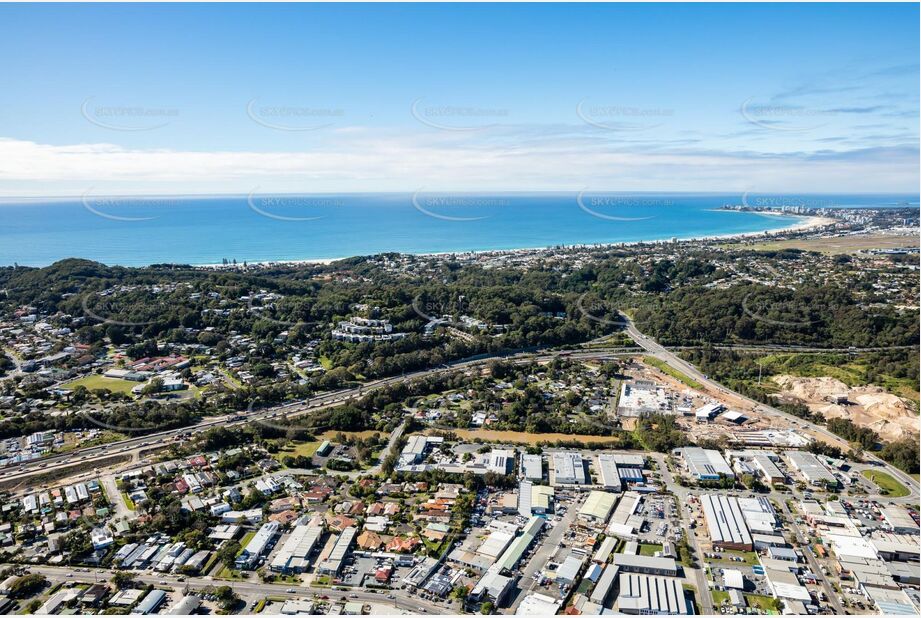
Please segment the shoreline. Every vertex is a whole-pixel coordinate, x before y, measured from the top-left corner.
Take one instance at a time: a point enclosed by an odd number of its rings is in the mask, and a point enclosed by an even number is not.
[[[693,242],[721,240],[737,240],[805,231],[822,228],[835,223],[836,219],[828,217],[767,212],[756,213],[773,218],[789,218],[795,220],[789,226],[778,229],[687,237],[673,237],[676,239],[662,239],[567,245],[559,246],[560,249],[588,247],[598,249],[622,246],[631,246],[677,242]],[[507,249],[495,249],[433,252],[427,253],[410,253],[398,252],[402,255],[411,255],[428,258],[446,257],[453,255],[523,255],[555,249],[554,245],[542,247],[527,247]],[[354,255],[331,258],[311,258],[292,260],[280,260],[246,261],[246,267],[292,266],[307,265],[328,265],[338,261],[359,257]],[[194,268],[222,270],[242,267],[242,261],[235,264],[192,264]],[[728,212],[739,212],[730,210]]]

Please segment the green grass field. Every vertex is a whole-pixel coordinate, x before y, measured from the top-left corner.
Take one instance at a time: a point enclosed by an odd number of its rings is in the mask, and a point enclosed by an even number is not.
[[[125,505],[129,510],[134,511],[136,510],[136,506],[129,496],[127,492],[121,492],[121,496],[123,500]]]
[[[711,590],[711,595],[713,602],[717,607],[721,605],[724,601],[729,601],[729,592],[723,591]]]
[[[691,388],[699,390],[703,390],[703,385],[681,372],[673,368],[660,360],[650,356],[644,356],[643,359],[645,363],[674,378]]]
[[[744,594],[745,598],[749,606],[771,613],[779,613],[778,602],[775,598],[762,595],[750,594]]]
[[[663,547],[661,544],[639,544],[639,555],[646,556],[654,556],[656,552],[662,551]]]
[[[109,391],[130,394],[133,387],[137,386],[140,382],[105,377],[100,375],[93,374],[63,385],[63,388],[71,390],[75,389],[81,385],[91,391],[99,389],[104,389]]]
[[[882,471],[872,470],[863,470],[862,475],[878,486],[883,494],[895,498],[909,495],[908,489],[888,473]]]
[[[298,457],[296,456],[312,457],[322,442],[320,441],[312,441],[308,442],[297,442],[280,449],[275,455],[275,459],[280,462],[286,457]]]

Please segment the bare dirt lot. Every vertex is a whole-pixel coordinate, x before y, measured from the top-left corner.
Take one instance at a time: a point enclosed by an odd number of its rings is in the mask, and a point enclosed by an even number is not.
[[[858,426],[867,427],[877,432],[883,440],[891,441],[910,436],[918,437],[921,432],[921,419],[910,401],[886,392],[882,388],[874,386],[849,387],[838,379],[827,377],[809,378],[780,375],[772,378],[780,387],[783,396],[801,401],[813,411],[821,413],[827,418],[848,418]],[[835,397],[846,396],[846,402],[836,402]]]

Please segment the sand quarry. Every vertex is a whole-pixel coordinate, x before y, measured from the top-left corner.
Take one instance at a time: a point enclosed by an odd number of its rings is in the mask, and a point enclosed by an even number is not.
[[[886,392],[882,388],[874,386],[850,387],[838,379],[828,377],[808,378],[785,375],[778,375],[771,379],[781,387],[781,396],[798,400],[806,405],[814,412],[819,412],[827,418],[847,418],[859,426],[871,428],[878,433],[883,440],[892,441],[911,436],[917,439],[921,430],[921,420],[912,402]],[[835,403],[837,396],[846,396],[846,403]]]

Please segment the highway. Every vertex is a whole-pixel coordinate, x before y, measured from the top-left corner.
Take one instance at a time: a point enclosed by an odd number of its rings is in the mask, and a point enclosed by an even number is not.
[[[262,583],[254,572],[252,581],[246,580],[227,581],[208,577],[182,577],[170,574],[128,571],[136,582],[191,593],[207,588],[228,585],[242,598],[259,599],[268,597],[289,599],[328,596],[330,600],[358,601],[364,603],[373,603],[380,606],[392,606],[396,609],[418,614],[423,607],[425,613],[440,615],[451,612],[448,608],[411,595],[403,590],[384,590],[374,593],[358,589],[345,591],[287,583]],[[117,571],[106,569],[86,569],[90,572],[80,572],[79,568],[28,565],[26,569],[33,573],[41,574],[53,583],[109,581]],[[24,565],[3,565],[18,568]]]
[[[51,456],[21,465],[18,469],[9,468],[4,480],[7,487],[18,481],[22,482],[55,468],[78,464],[85,465],[121,454],[132,455],[144,450],[164,446],[182,434],[202,432],[212,427],[223,426],[229,427],[254,422],[271,423],[273,419],[284,416],[286,420],[344,403],[386,386],[440,374],[466,370],[500,359],[521,363],[550,360],[559,357],[588,360],[602,360],[637,354],[638,350],[632,347],[600,347],[611,335],[606,336],[570,349],[508,355],[497,355],[465,361],[459,361],[435,368],[366,382],[356,387],[320,394],[308,400],[276,406],[262,410],[208,418],[194,425],[155,433]],[[844,440],[823,427],[799,418],[735,392],[716,382],[668,349],[639,331],[627,316],[621,315],[621,321],[626,333],[644,353],[658,359],[703,385],[715,395],[735,398],[762,416],[776,418],[809,431],[847,449],[851,446]],[[878,464],[909,488],[910,495],[900,499],[890,499],[909,504],[919,504],[919,483],[899,469],[883,461],[871,453],[864,453],[864,457]],[[774,350],[786,348],[792,351],[800,349],[794,346],[769,346]]]
[[[511,356],[492,356],[474,360],[457,362],[436,368],[370,381],[355,387],[322,394],[307,400],[272,407],[257,411],[249,411],[208,418],[196,424],[70,451],[25,463],[15,468],[9,467],[3,478],[7,487],[18,481],[24,482],[34,476],[44,474],[58,467],[64,468],[77,465],[87,465],[119,455],[132,456],[138,452],[164,446],[184,434],[196,434],[218,426],[231,427],[251,423],[271,424],[273,420],[284,417],[286,421],[312,412],[339,405],[365,395],[374,390],[390,385],[440,374],[466,370],[500,359],[521,363],[536,361],[544,361],[563,356],[576,359],[606,359],[621,355],[636,354],[635,350],[628,351],[612,348],[590,351],[577,349],[531,354],[519,354]]]
[[[733,397],[748,405],[750,409],[765,417],[781,418],[796,427],[804,428],[826,439],[832,443],[841,445],[846,452],[850,447],[847,441],[821,426],[786,413],[778,409],[759,402],[717,383],[692,365],[639,331],[628,317],[622,316],[626,333],[651,356],[667,364],[708,388],[717,395]],[[919,501],[919,484],[915,479],[901,470],[870,453],[864,452],[863,457],[878,464],[905,485],[911,494],[898,501],[917,505]]]

